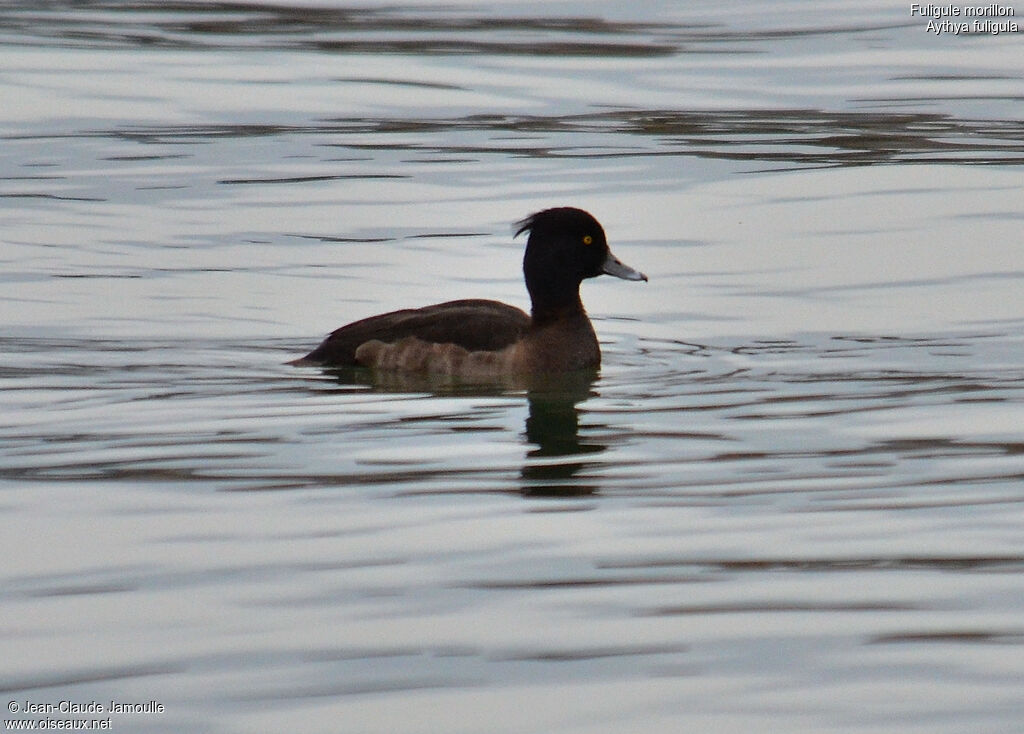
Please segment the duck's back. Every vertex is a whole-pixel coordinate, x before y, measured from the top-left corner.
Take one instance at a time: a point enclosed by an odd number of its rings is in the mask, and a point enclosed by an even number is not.
[[[530,326],[530,317],[520,309],[497,301],[480,299],[467,299],[447,302],[416,309],[406,309],[370,317],[344,326],[331,333],[317,348],[292,364],[345,366],[358,364],[355,352],[361,344],[374,340],[390,344],[410,336],[425,342],[441,344],[455,344],[469,351],[492,351],[501,350],[519,340]]]

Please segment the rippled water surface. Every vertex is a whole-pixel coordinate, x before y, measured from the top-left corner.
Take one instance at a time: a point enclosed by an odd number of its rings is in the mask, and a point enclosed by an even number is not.
[[[58,702],[98,703],[112,730],[148,732],[1019,732],[1024,715],[1024,207],[1021,34],[934,34],[908,4],[767,1],[715,4],[529,2],[440,4],[9,2],[0,7],[0,599],[0,682],[10,721],[68,720]],[[468,296],[526,304],[512,222],[541,207],[580,205],[600,218],[619,257],[650,275],[650,283],[589,280],[582,290],[605,354],[599,377],[485,385],[285,366],[339,324],[378,312]],[[134,714],[111,710],[111,701],[152,705]]]

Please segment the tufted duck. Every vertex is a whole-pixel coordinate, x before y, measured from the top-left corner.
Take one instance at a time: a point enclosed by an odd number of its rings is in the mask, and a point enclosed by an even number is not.
[[[290,364],[330,366],[365,366],[379,369],[479,377],[563,372],[600,367],[600,350],[595,333],[578,294],[582,280],[606,273],[627,280],[647,280],[647,276],[623,264],[610,252],[603,229],[593,216],[578,208],[562,207],[537,212],[518,223],[516,235],[529,231],[523,266],[524,276],[533,307],[530,317],[520,309],[492,300],[473,299],[452,301],[420,308],[395,311],[354,322],[335,330],[314,351]]]

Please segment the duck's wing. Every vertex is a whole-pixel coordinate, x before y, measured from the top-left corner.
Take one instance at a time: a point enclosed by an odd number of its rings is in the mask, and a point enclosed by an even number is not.
[[[391,343],[407,337],[416,337],[424,342],[456,344],[470,351],[489,351],[500,350],[520,339],[525,333],[530,323],[530,317],[520,309],[497,301],[478,299],[465,299],[437,304],[417,309],[407,309],[374,316],[351,323],[334,331],[314,351],[290,364],[303,365],[348,366],[358,364],[354,355],[360,345],[372,340]]]

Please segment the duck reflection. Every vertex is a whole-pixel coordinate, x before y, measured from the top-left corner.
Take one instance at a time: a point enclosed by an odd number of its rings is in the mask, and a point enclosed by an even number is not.
[[[582,457],[603,452],[607,446],[580,434],[580,404],[595,394],[593,389],[598,373],[590,370],[551,376],[507,377],[484,383],[470,383],[445,376],[403,373],[396,371],[374,371],[359,367],[325,369],[343,385],[363,385],[382,392],[425,392],[447,396],[494,396],[525,392],[528,408],[523,437],[532,447],[527,452],[520,473],[520,491],[524,497],[570,497],[591,495],[599,489],[594,480],[583,478],[585,470],[598,464]]]
[[[578,475],[597,462],[583,460],[583,456],[603,452],[607,446],[580,436],[579,411],[578,405],[592,395],[596,373],[561,375],[544,381],[536,381],[527,390],[529,413],[526,420],[525,435],[527,441],[536,447],[528,452],[520,474],[522,495],[538,497],[564,497],[590,495],[598,490],[595,483],[581,479]]]

